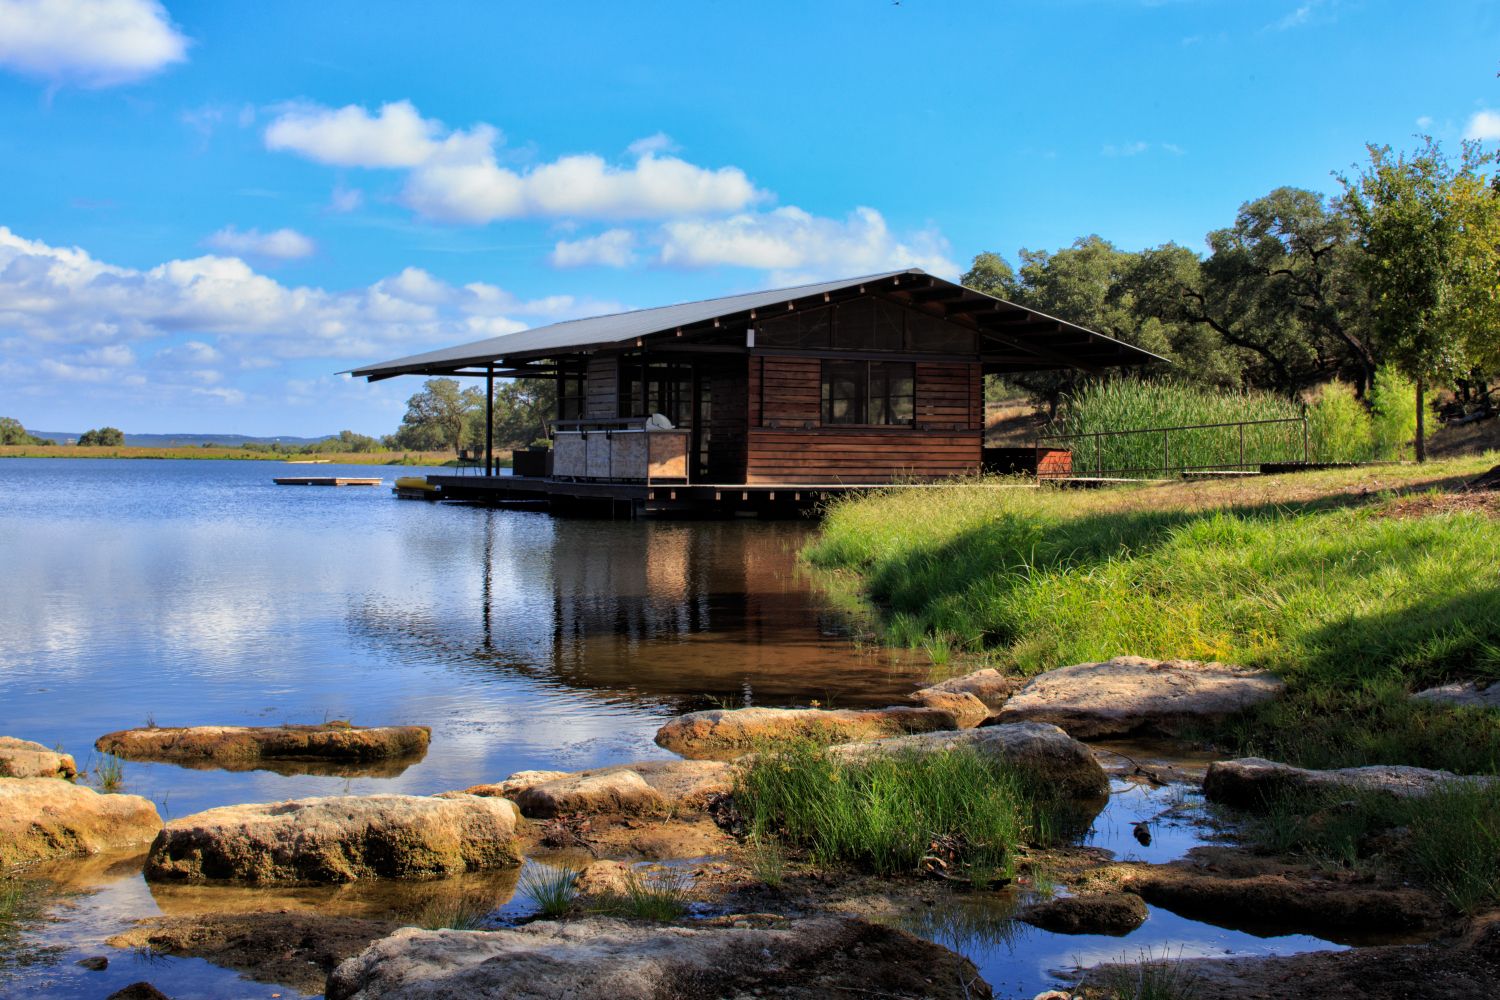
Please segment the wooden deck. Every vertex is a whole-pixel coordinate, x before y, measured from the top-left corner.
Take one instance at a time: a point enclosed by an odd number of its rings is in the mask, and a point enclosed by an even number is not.
[[[279,485],[326,486],[379,486],[383,480],[379,477],[338,477],[296,476],[294,477],[274,477],[273,481]]]
[[[942,483],[847,483],[825,484],[775,483],[737,484],[656,484],[619,482],[573,481],[539,477],[431,475],[428,482],[439,487],[444,500],[512,507],[572,511],[619,517],[649,516],[708,517],[751,516],[774,518],[814,516],[826,503],[843,495],[890,489],[939,489]],[[1032,488],[1036,486],[996,484],[997,489]]]

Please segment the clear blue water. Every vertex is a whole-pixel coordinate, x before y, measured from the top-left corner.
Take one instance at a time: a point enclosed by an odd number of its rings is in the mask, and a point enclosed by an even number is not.
[[[850,640],[861,623],[830,603],[796,568],[795,553],[810,525],[754,522],[613,522],[397,500],[387,488],[276,487],[273,475],[407,475],[419,470],[259,462],[5,459],[0,471],[0,732],[63,747],[88,769],[98,735],[141,725],[306,723],[341,717],[362,725],[424,724],[434,731],[427,757],[393,774],[278,774],[125,763],[125,791],[152,797],[167,818],[227,803],[381,791],[427,794],[495,780],[525,768],[571,769],[663,756],[651,738],[665,718],[717,703],[882,705],[900,701],[927,676],[923,663]],[[295,997],[289,988],[252,983],[201,960],[142,957],[103,943],[144,916],[269,905],[260,890],[151,888],[139,876],[139,859],[95,859],[56,865],[52,876],[87,891],[62,908],[39,940],[63,949],[57,962],[0,978],[0,997],[50,996],[90,1000],[145,978],[175,997]],[[1145,926],[1127,939],[1064,938],[1013,924],[1004,906],[986,903],[981,914],[943,913],[920,931],[971,955],[1000,996],[1031,997],[1079,959],[1133,957],[1141,947],[1183,948],[1184,954],[1290,952],[1329,946],[1309,937],[1256,938],[1155,911]],[[499,921],[525,912],[531,903],[505,885],[398,885],[290,892],[273,903],[370,915],[404,915],[431,892],[480,891]],[[1129,824],[1164,811],[1162,795],[1121,786],[1090,842],[1148,861],[1170,860],[1200,841],[1201,831],[1179,819],[1159,819],[1150,851],[1134,846]],[[109,971],[88,973],[72,963],[91,953],[111,956]]]

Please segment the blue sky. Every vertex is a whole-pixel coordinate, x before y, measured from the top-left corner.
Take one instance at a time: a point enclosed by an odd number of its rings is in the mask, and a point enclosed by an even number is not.
[[[198,3],[140,0],[0,0],[0,411],[32,427],[72,431],[110,423],[134,432],[379,433],[393,429],[417,381],[353,382],[335,374],[353,365],[588,314],[912,265],[954,277],[978,251],[1057,247],[1094,232],[1132,249],[1174,240],[1200,250],[1205,232],[1230,223],[1239,204],[1283,184],[1329,191],[1370,141],[1410,146],[1415,133],[1500,140],[1500,4],[1451,0],[1069,0],[1023,3],[851,0],[822,3]]]

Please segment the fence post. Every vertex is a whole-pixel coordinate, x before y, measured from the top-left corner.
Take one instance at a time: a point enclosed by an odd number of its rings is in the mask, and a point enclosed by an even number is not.
[[[1303,444],[1303,465],[1310,464],[1309,433],[1309,426],[1305,409],[1302,418]]]
[[[1102,433],[1095,432],[1096,450],[1096,461],[1095,476],[1103,479],[1102,446]]]
[[[1169,440],[1170,430],[1164,428],[1163,433],[1163,464],[1162,469],[1164,478],[1169,470]]]
[[[1238,426],[1239,446],[1239,458],[1238,467],[1243,470],[1245,466],[1245,444],[1244,440],[1245,432],[1245,425],[1242,421]]]

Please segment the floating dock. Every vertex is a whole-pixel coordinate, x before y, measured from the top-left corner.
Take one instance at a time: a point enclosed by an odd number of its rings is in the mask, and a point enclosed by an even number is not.
[[[319,477],[297,476],[295,477],[274,477],[273,481],[279,485],[324,486],[380,486],[383,480],[378,477]]]

